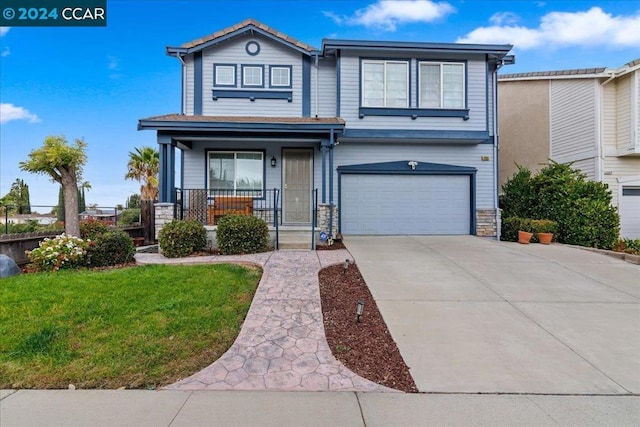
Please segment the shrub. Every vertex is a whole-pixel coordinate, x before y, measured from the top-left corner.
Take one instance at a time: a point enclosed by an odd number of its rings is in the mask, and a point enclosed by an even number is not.
[[[620,252],[624,252],[629,254],[640,255],[640,239],[627,239],[625,238],[620,240],[611,248],[615,251]]]
[[[105,233],[109,231],[109,227],[103,222],[98,220],[92,219],[80,222],[80,230],[81,238],[84,239],[94,240],[100,235]]]
[[[216,237],[219,249],[222,254],[243,254],[263,252],[268,249],[268,228],[267,223],[263,220],[254,216],[238,215],[232,214],[223,216],[218,222]]]
[[[136,251],[132,240],[127,233],[120,231],[109,231],[100,235],[88,244],[86,256],[86,262],[89,267],[98,267],[116,265],[130,262],[134,260],[134,255]]]
[[[543,219],[537,220],[531,220],[532,232],[537,234],[538,233],[557,233],[557,222],[551,220]]]
[[[518,231],[525,231],[529,232],[534,233],[533,220],[527,218],[515,217],[509,217],[507,218],[503,218],[501,226],[501,240],[506,241],[510,241],[514,242],[518,241]]]
[[[40,242],[39,247],[27,253],[30,261],[38,271],[56,271],[60,269],[67,269],[76,268],[83,265],[87,248],[87,243],[81,239],[73,236],[67,236],[64,233],[52,239],[47,238]]]
[[[205,248],[207,244],[206,234],[206,230],[202,224],[195,220],[174,220],[163,226],[159,234],[159,244],[161,253],[169,258],[184,257]]]
[[[127,209],[122,212],[121,219],[119,224],[124,225],[129,225],[141,222],[140,221],[140,208],[130,208],[132,209]]]
[[[536,176],[532,176],[526,169],[522,168],[503,186],[503,214],[505,218],[513,216],[538,219],[547,219],[557,222],[556,240],[563,243],[604,248],[610,248],[617,241],[619,226],[619,216],[616,208],[611,205],[611,194],[606,184],[587,180],[585,175],[565,164],[560,164],[552,161],[549,166],[542,169]]]

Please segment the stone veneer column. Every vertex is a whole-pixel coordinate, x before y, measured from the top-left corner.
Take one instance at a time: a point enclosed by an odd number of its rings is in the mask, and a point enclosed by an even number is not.
[[[318,203],[318,221],[317,226],[322,231],[329,233],[330,206],[330,205],[326,203]],[[333,210],[333,224],[334,238],[338,231],[338,211],[337,206],[334,205]]]
[[[497,230],[498,225],[496,219],[496,209],[479,209],[475,211],[477,220],[476,225],[476,232],[477,236],[482,237],[497,237]]]
[[[155,237],[157,241],[158,239],[160,230],[162,229],[165,224],[171,222],[174,218],[174,203],[154,203],[155,211]]]

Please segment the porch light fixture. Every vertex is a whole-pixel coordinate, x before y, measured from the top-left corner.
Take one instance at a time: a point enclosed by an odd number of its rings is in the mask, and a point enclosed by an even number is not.
[[[409,160],[408,165],[412,170],[415,170],[417,165],[418,165],[418,162],[416,161],[410,161]]]
[[[363,313],[364,304],[365,304],[363,300],[359,300],[357,304],[357,308],[356,313],[357,317],[356,318],[357,323],[360,323],[361,321],[361,317]]]
[[[343,275],[344,273],[345,275],[348,268],[350,263],[348,258],[344,261],[343,268]]]
[[[276,167],[276,158],[274,157],[272,157],[270,161],[271,167],[275,167],[274,168]]]

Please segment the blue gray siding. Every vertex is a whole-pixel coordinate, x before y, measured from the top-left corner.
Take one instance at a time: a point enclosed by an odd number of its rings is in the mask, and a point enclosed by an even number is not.
[[[336,117],[336,62],[332,59],[323,59],[319,61],[318,68],[316,71],[314,59],[312,57],[311,92],[311,115],[321,117]],[[316,113],[316,72],[318,77],[318,89],[317,93],[318,99]]]
[[[253,36],[245,35],[226,43],[206,49],[203,54],[203,115],[218,116],[289,116],[302,117],[302,57],[300,53],[264,37],[257,35]],[[232,64],[237,64],[236,73],[237,88],[224,88],[224,90],[235,90],[270,91],[279,90],[292,91],[292,103],[282,99],[257,99],[253,101],[246,99],[234,99],[220,98],[214,101],[212,96],[213,82],[213,63]],[[292,89],[275,89],[269,88],[269,65],[292,65]],[[263,79],[264,88],[249,89],[241,87],[242,77],[241,64],[248,65],[264,65]],[[253,40],[258,42],[261,48],[258,55],[249,55],[245,49],[246,43]]]
[[[467,60],[467,107],[470,111],[468,121],[458,117],[421,117],[412,121],[411,117],[373,116],[367,116],[359,119],[360,93],[360,57],[372,58],[371,52],[349,52],[342,54],[340,62],[340,116],[345,119],[349,128],[366,129],[398,129],[421,130],[428,129],[482,131],[487,130],[486,86],[486,64],[484,55],[476,55],[469,57],[464,57],[447,55],[431,56],[423,55],[418,58],[411,59],[410,70],[410,77],[411,81],[410,92],[411,107],[417,107],[417,73],[416,69],[418,60]],[[385,59],[391,58],[395,56],[385,54],[378,57]],[[407,58],[406,53],[396,55],[397,58]]]

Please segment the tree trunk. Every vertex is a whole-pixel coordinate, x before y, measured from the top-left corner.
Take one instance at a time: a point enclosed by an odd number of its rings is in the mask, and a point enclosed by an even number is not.
[[[64,196],[65,214],[65,234],[73,236],[80,237],[79,217],[78,206],[78,194],[77,181],[75,171],[70,171],[62,174],[61,173]]]

